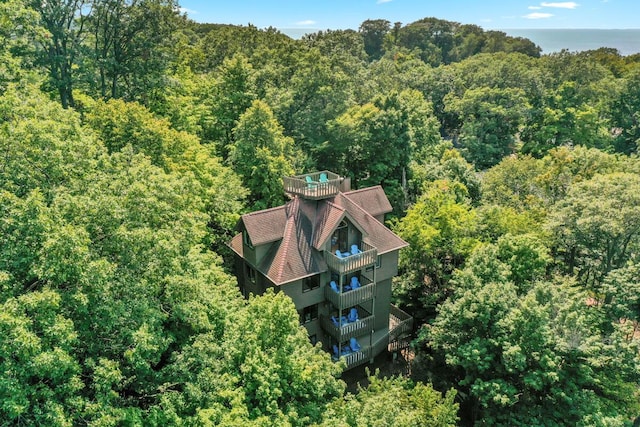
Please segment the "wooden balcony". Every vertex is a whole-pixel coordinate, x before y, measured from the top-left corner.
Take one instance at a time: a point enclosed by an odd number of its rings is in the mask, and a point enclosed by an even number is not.
[[[342,309],[355,306],[365,301],[372,299],[376,292],[376,284],[365,277],[361,277],[360,280],[361,285],[358,289],[340,292],[336,292],[329,286],[325,286],[325,299],[331,302],[337,309]]]
[[[372,351],[371,347],[363,347],[360,351],[348,354],[341,357],[341,358],[346,364],[346,370],[350,369],[368,362],[371,358]]]
[[[347,370],[366,363],[370,361],[379,354],[386,350],[389,344],[388,335],[386,332],[379,334],[374,334],[375,340],[371,346],[365,346],[360,343],[362,347],[360,351],[341,356],[340,359],[346,363],[345,371]],[[375,335],[379,335],[376,338]]]
[[[411,316],[394,305],[391,305],[390,309],[389,320],[389,342],[391,343],[397,340],[400,336],[411,334],[413,330],[413,319]]]
[[[340,274],[346,274],[363,269],[376,263],[377,259],[377,249],[368,243],[363,242],[359,245],[360,253],[339,258],[335,254],[325,250],[325,260],[330,269]]]
[[[342,179],[339,175],[328,171],[320,171],[306,174],[283,178],[285,192],[291,195],[296,195],[307,199],[318,200],[334,196],[339,193]],[[327,180],[321,180],[321,175],[326,176]]]
[[[347,341],[354,337],[362,336],[370,333],[373,328],[375,317],[363,310],[359,308],[359,321],[342,323],[338,326],[327,316],[321,316],[321,322],[322,328],[326,331],[339,342]]]

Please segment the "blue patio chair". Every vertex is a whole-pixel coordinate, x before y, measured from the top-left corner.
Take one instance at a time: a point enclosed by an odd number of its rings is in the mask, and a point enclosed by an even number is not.
[[[309,175],[305,176],[305,180],[309,189],[315,189],[317,186],[317,182],[313,181],[313,180]]]
[[[357,352],[361,350],[361,347],[357,341],[356,338],[352,337],[350,340],[350,347],[353,352]]]
[[[319,180],[320,183],[327,183],[329,181],[328,178],[327,174],[324,172],[323,171],[320,175]]]
[[[338,326],[339,328],[340,324],[338,320],[335,316],[331,316],[331,319],[333,323],[337,328]]]
[[[335,253],[336,256],[341,259],[343,258],[342,252],[340,250],[336,250]]]
[[[356,308],[351,308],[350,312],[348,316],[348,321],[352,323],[357,321],[358,320],[358,313]]]
[[[357,289],[362,286],[361,285],[359,281],[357,276],[353,276],[351,279],[350,286],[353,290]]]
[[[350,254],[352,255],[356,255],[361,253],[362,252],[358,247],[358,246],[354,244],[355,245],[351,245],[351,250]]]
[[[334,354],[334,358],[336,359],[340,357],[340,353],[337,345],[333,344],[335,345],[332,346]]]
[[[341,316],[341,320],[342,326],[346,325],[348,322],[348,320],[346,316]]]
[[[331,289],[337,293],[340,293],[340,291],[335,281],[331,281],[330,284]]]

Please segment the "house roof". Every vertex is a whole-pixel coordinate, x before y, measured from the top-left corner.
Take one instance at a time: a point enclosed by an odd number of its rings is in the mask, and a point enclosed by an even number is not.
[[[343,219],[346,211],[339,206],[329,201],[319,204],[317,212],[313,245],[315,249],[320,250],[322,245],[324,244]]]
[[[377,249],[378,254],[382,254],[408,246],[408,244],[379,221],[371,214],[354,202],[347,194],[340,193],[334,198],[334,202],[345,209],[362,230],[366,231],[367,235],[364,239],[366,241]]]
[[[286,205],[286,222],[282,240],[279,245],[274,245],[259,267],[259,270],[275,284],[282,284],[325,271],[327,266],[321,254],[312,248],[313,232],[315,216],[315,203],[296,197]]]
[[[276,241],[282,238],[283,232],[285,228],[286,218],[285,206],[278,207],[254,212],[248,214],[242,215],[241,220],[254,246]]]
[[[378,253],[383,254],[409,245],[401,239],[373,216],[391,211],[391,207],[381,187],[377,186],[361,190],[338,194],[333,197],[316,201],[295,197],[284,206],[243,215],[240,221],[248,233],[254,246],[271,243],[270,249],[256,268],[276,285],[280,285],[326,271],[327,266],[322,253],[323,246],[344,218],[348,218],[363,234],[363,240],[377,248]],[[239,233],[230,241],[230,246],[239,256],[243,256],[242,237]]]
[[[377,216],[392,212],[392,207],[381,186],[377,186],[369,187],[362,189],[342,193],[352,201],[372,215]]]

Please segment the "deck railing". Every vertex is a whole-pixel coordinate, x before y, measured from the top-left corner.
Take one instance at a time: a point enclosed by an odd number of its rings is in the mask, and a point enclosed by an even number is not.
[[[346,369],[350,369],[352,368],[368,362],[371,357],[371,347],[363,347],[360,351],[348,354],[341,357],[346,363]]]
[[[341,309],[354,306],[373,298],[376,292],[376,284],[363,276],[360,279],[361,287],[354,290],[340,292],[336,292],[329,286],[325,286],[325,299],[331,302],[336,308]]]
[[[373,328],[375,318],[373,315],[369,315],[363,310],[359,310],[359,321],[342,323],[340,326],[336,326],[329,316],[321,316],[321,324],[324,330],[328,332],[332,336],[339,342],[342,342],[350,340],[350,338],[364,335],[366,333],[370,333]]]
[[[394,305],[391,305],[390,309],[389,320],[389,342],[396,341],[400,336],[411,333],[413,329],[413,319],[411,316]]]
[[[358,246],[361,252],[355,255],[344,256],[339,258],[335,254],[325,250],[325,259],[329,267],[333,270],[341,274],[348,274],[348,273],[360,270],[368,266],[376,264],[377,258],[377,249],[373,246],[364,242],[360,242],[362,243]]]
[[[283,178],[284,188],[285,192],[308,199],[317,200],[331,197],[339,193],[342,180],[340,176],[334,173],[327,171],[322,171]],[[326,180],[320,180],[323,174]]]

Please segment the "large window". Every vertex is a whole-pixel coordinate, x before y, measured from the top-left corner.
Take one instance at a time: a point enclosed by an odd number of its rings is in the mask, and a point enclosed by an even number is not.
[[[343,220],[338,227],[334,232],[331,240],[332,247],[331,249],[334,253],[336,249],[344,252],[348,250],[348,226],[347,222]]]
[[[303,279],[303,283],[302,290],[303,292],[307,292],[314,289],[319,288],[320,284],[320,276],[318,275],[314,275]]]
[[[303,324],[308,323],[318,318],[318,304],[314,304],[314,305],[309,306],[299,311],[300,317],[300,323]]]

